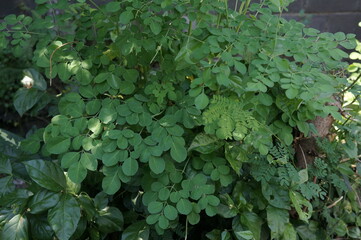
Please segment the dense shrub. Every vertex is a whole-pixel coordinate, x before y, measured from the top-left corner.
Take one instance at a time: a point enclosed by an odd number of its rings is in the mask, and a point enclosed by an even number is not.
[[[355,105],[355,113],[343,108],[343,95],[358,84],[348,82],[344,70],[348,65],[341,60],[349,56],[338,47],[355,48],[355,34],[323,33],[292,20],[288,22],[280,16],[290,1],[273,0],[250,4],[249,0],[240,2],[240,9],[229,9],[226,1],[195,0],[113,1],[99,7],[92,1],[79,0],[74,3],[64,0],[53,2],[38,0],[33,17],[9,15],[0,26],[2,47],[10,45],[17,51],[33,49],[34,87],[23,91],[36,91],[41,95],[42,77],[59,87],[58,113],[47,127],[40,129],[23,141],[3,130],[0,164],[1,206],[0,226],[2,239],[114,239],[283,239],[291,240],[304,239],[360,238],[361,215],[360,217],[358,144],[360,140],[358,115],[359,105]]]

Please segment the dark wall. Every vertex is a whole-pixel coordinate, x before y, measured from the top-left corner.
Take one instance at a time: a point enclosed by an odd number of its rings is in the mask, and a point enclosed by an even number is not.
[[[289,18],[294,18],[303,21],[305,21],[308,26],[318,29],[324,32],[331,32],[333,33],[338,32],[353,33],[357,34],[357,38],[361,41],[361,27],[358,27],[358,23],[361,22],[361,0],[297,0],[289,6],[289,12],[283,14],[284,17]],[[300,17],[300,12],[302,13],[302,17]]]
[[[361,0],[295,0],[295,2],[290,5],[288,12],[283,13],[283,16],[288,19],[293,18],[300,20],[307,24],[307,26],[313,27],[324,32],[334,32],[356,33],[358,38],[361,39],[361,27],[358,27],[358,23],[361,22]],[[0,0],[0,18],[12,13],[20,13],[26,11],[26,9],[34,5],[34,0]],[[99,3],[105,2],[110,0],[95,0]],[[237,0],[230,0],[231,5]]]
[[[7,15],[12,14],[20,14],[27,11],[32,7],[35,5],[34,2],[34,0],[0,0],[0,17],[2,18]]]

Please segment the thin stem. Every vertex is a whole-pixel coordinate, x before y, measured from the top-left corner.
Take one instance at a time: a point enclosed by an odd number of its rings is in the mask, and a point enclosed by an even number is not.
[[[186,219],[186,223],[185,226],[186,224],[185,229],[185,236],[184,240],[187,240],[188,228],[188,216]]]
[[[227,0],[223,3],[225,3],[226,17],[226,20],[229,27],[229,19],[228,14],[229,16],[228,9],[228,1]]]
[[[360,96],[361,95],[357,95],[352,101],[352,102],[348,104],[350,105],[357,101],[357,100]]]
[[[234,11],[237,11],[238,3],[239,0],[236,0],[235,7],[234,6]]]
[[[54,55],[56,51],[65,46],[70,44],[77,43],[77,41],[73,41],[71,42],[65,43],[55,49],[52,53],[50,57],[50,62],[49,60],[50,67],[49,71],[50,79],[50,87],[52,84],[52,61],[53,55]]]
[[[341,94],[346,92],[352,88],[357,82],[357,81],[361,79],[361,74],[359,74],[359,76],[349,85],[351,86],[349,86],[344,90],[341,92]]]
[[[92,0],[89,0],[89,2],[90,2],[99,10],[104,14],[106,13],[104,12],[103,12],[101,8]]]

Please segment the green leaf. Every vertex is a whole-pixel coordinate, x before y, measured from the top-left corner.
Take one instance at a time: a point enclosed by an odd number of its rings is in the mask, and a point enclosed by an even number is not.
[[[152,201],[154,202],[149,203],[148,205],[148,209],[149,213],[154,214],[158,213],[162,211],[163,207],[164,206],[162,202]]]
[[[258,98],[260,102],[261,103],[266,106],[271,106],[273,102],[273,98],[268,94],[260,93],[258,96]]]
[[[122,3],[118,2],[109,2],[107,5],[106,3],[105,10],[110,13],[116,12],[120,10],[120,4]]]
[[[198,224],[200,220],[200,214],[196,213],[197,212],[192,211],[187,217],[188,222],[193,225]]]
[[[36,238],[40,240],[51,239],[54,237],[54,232],[51,228],[47,219],[46,215],[36,215],[36,217],[32,217],[29,219],[30,225],[30,231],[32,236],[36,236]]]
[[[165,201],[169,198],[170,194],[170,190],[167,188],[163,188],[159,190],[158,195],[159,200],[164,201]]]
[[[67,186],[66,190],[68,193],[77,194],[78,194],[81,188],[81,184],[75,183],[69,178],[68,173],[66,173],[65,176],[66,176]]]
[[[149,238],[150,229],[145,220],[141,221],[138,221],[132,224],[126,228],[122,234],[122,236],[121,240],[148,240]]]
[[[150,28],[154,35],[158,35],[161,32],[162,28],[161,24],[159,22],[155,21],[151,21],[150,24]]]
[[[171,135],[175,136],[179,136],[179,137],[183,135],[184,131],[184,129],[178,125],[174,125],[174,126],[166,128],[167,132]]]
[[[127,10],[129,11],[126,11],[120,14],[119,17],[119,23],[121,24],[125,24],[125,25],[129,23],[134,17],[134,16],[131,10]]]
[[[307,137],[309,132],[310,128],[309,124],[306,122],[297,121],[297,126],[300,131]]]
[[[109,73],[102,73],[98,74],[94,79],[94,82],[97,83],[101,83],[108,79],[109,77]]]
[[[191,202],[187,199],[181,198],[183,199],[180,199],[176,205],[176,207],[179,213],[186,215],[188,215],[192,210],[192,206]]]
[[[24,162],[27,171],[32,180],[36,182],[40,186],[52,191],[60,191],[66,189],[66,179],[64,174],[60,167],[54,163],[50,161],[38,160],[32,160],[30,161]]]
[[[132,158],[129,158],[125,160],[122,166],[122,169],[125,175],[129,176],[133,176],[137,173],[138,169],[139,166],[137,161]]]
[[[34,105],[38,103],[41,98],[44,94],[45,93],[38,90],[39,89],[32,88],[28,89],[24,88],[19,88],[16,92],[14,96],[14,106],[16,110],[19,114],[21,116],[27,111],[31,109]]]
[[[76,229],[81,216],[80,211],[80,207],[77,201],[72,195],[68,194],[64,194],[61,198],[57,205],[53,208],[49,210],[48,216],[48,220],[58,239],[61,240],[68,240],[72,236]]]
[[[232,240],[232,236],[230,232],[228,230],[224,230],[221,234],[221,240]]]
[[[82,146],[85,151],[89,151],[94,147],[93,143],[93,139],[89,137],[84,137],[82,140]]]
[[[280,4],[284,1],[280,0],[271,0],[271,1],[276,7],[280,8],[282,5]]]
[[[111,122],[115,121],[116,117],[117,117],[117,113],[114,109],[106,107],[102,107],[100,112],[99,115],[99,119],[105,124],[111,123]]]
[[[28,208],[31,210],[29,212],[33,214],[37,214],[49,209],[55,206],[58,202],[60,198],[60,194],[58,193],[51,192],[46,190],[41,190],[38,192],[33,196],[28,204]]]
[[[169,221],[165,216],[161,215],[158,220],[158,224],[160,228],[165,230],[166,229],[169,227]]]
[[[40,140],[36,139],[32,139],[31,137],[26,139],[21,142],[21,149],[26,152],[30,154],[34,154],[38,152],[40,148]]]
[[[9,25],[13,25],[17,23],[18,23],[18,21],[15,14],[9,14],[11,15],[7,15],[4,19],[5,22]],[[41,0],[37,0],[39,1]]]
[[[149,113],[145,112],[144,112],[140,114],[139,117],[139,125],[144,126],[149,126],[152,122],[152,117]]]
[[[61,114],[70,116],[75,118],[82,117],[85,108],[85,104],[80,95],[76,93],[72,92],[66,95],[62,98],[60,100],[58,105],[59,111]]]
[[[221,240],[221,231],[218,229],[213,229],[212,231],[207,233],[206,236],[208,239],[213,240]]]
[[[159,157],[157,157],[151,156],[149,159],[149,166],[152,172],[156,173],[154,174],[159,174],[163,172],[165,169],[165,162],[163,158]]]
[[[195,105],[197,109],[201,110],[207,107],[209,103],[209,99],[207,95],[203,92],[195,98]]]
[[[290,210],[290,200],[288,195],[288,191],[282,188],[278,187],[278,185],[269,184],[265,181],[262,181],[262,193],[263,195],[271,205],[278,208]]]
[[[234,64],[234,65],[236,69],[239,73],[244,74],[247,72],[247,68],[246,67],[243,63],[235,61]]]
[[[292,99],[294,99],[298,94],[298,90],[296,88],[292,88],[292,87],[288,89],[287,89],[285,93],[286,93],[287,98]]]
[[[112,195],[116,193],[120,188],[121,187],[121,183],[119,178],[117,174],[113,174],[115,175],[106,176],[103,178],[102,183],[102,187],[104,192],[110,195]]]
[[[102,124],[100,123],[99,119],[95,118],[91,118],[88,122],[88,129],[95,133],[99,133],[100,132],[102,128]]]
[[[71,66],[67,63],[59,63],[57,66],[58,74],[59,78],[64,82],[68,81],[68,80],[72,74],[70,67]]]
[[[192,151],[193,150],[199,152],[203,154],[207,154],[211,153],[215,151],[224,145],[224,142],[219,140],[216,136],[203,133],[200,133],[196,135],[196,136],[188,149],[188,151]]]
[[[123,105],[119,105],[117,108],[117,111],[120,116],[125,117],[130,115],[131,113],[132,115],[132,110],[131,112],[127,104],[121,104]]]
[[[109,153],[104,153],[103,156],[102,161],[105,166],[113,166],[117,163],[121,161],[123,161],[126,159],[122,159],[123,154],[122,151],[117,150]]]
[[[285,228],[283,235],[283,239],[286,240],[297,240],[297,233],[292,224],[291,223],[287,223],[284,228]]]
[[[242,225],[246,226],[252,233],[254,237],[255,240],[259,240],[261,239],[261,235],[262,219],[256,214],[252,212],[245,212],[243,213],[242,213],[240,218],[241,220]]]
[[[80,162],[76,162],[71,165],[68,170],[68,176],[72,182],[73,181],[75,183],[80,183],[84,180],[87,175],[87,169],[83,166],[81,162],[79,161]]]
[[[167,205],[164,209],[164,215],[167,219],[171,220],[171,221],[176,219],[178,215],[178,210],[177,212],[176,208],[171,205]]]
[[[183,162],[187,157],[187,151],[184,145],[184,139],[180,137],[177,137],[173,136],[172,139],[171,148],[170,152],[171,156],[175,161],[179,162]]]
[[[156,221],[157,223],[160,217],[160,214],[155,214],[153,215],[148,215],[146,219],[147,224],[153,225],[154,223],[155,225]]]
[[[80,152],[68,152],[64,154],[61,159],[61,167],[64,168],[68,168],[74,163],[78,162],[78,161],[80,157]]]
[[[51,137],[47,142],[46,140],[46,149],[52,154],[59,154],[67,152],[69,148],[71,143],[71,139],[67,137],[61,136]]]
[[[15,189],[15,190],[5,195],[0,197],[0,206],[9,206],[9,207],[14,204],[18,206],[25,206],[29,198],[29,197],[33,195],[33,193],[25,189]]]
[[[108,207],[99,211],[99,215],[95,220],[96,224],[97,224],[100,231],[105,233],[109,233],[117,231],[122,231],[124,223],[124,219],[122,214],[117,208],[113,207]]]
[[[110,75],[107,80],[107,82],[109,85],[110,86],[114,89],[119,89],[120,85],[120,78],[117,76],[113,74],[110,74]]]
[[[253,234],[251,231],[238,231],[240,232],[235,232],[235,234],[237,238],[237,239],[241,239],[244,240],[242,239],[250,240],[254,239]]]
[[[29,239],[28,226],[28,221],[26,215],[16,214],[18,215],[13,216],[3,227],[1,235],[1,239],[8,240],[27,240]]]
[[[289,222],[289,214],[287,210],[283,209],[276,208],[268,205],[267,210],[267,217],[268,227],[270,228],[271,232],[271,238],[274,239],[280,239],[283,234],[284,233],[286,224]]]
[[[299,218],[300,219],[306,222],[311,218],[313,210],[312,204],[303,197],[300,193],[293,191],[289,191],[289,196],[293,205],[295,208],[298,214]]]
[[[91,74],[88,70],[81,67],[80,67],[77,72],[76,75],[77,80],[78,80],[81,85],[86,85],[90,84],[93,79],[93,76]]]
[[[94,155],[86,152],[81,154],[80,161],[84,167],[88,169],[89,170],[93,171],[97,170],[98,163],[96,157],[95,159]]]
[[[341,32],[338,32],[334,34],[335,40],[338,41],[342,41],[346,39],[346,37],[345,33]]]
[[[126,117],[126,120],[129,125],[134,125],[138,124],[139,120],[139,115],[136,113],[132,113],[132,114]]]
[[[135,89],[135,85],[130,81],[126,80],[127,81],[121,81],[119,84],[119,91],[120,93],[125,95],[129,95],[133,93]]]
[[[12,174],[12,168],[10,159],[6,158],[1,158],[0,156],[0,173],[7,174]]]
[[[15,188],[13,176],[5,176],[0,178],[0,196],[7,193],[13,192]]]
[[[89,101],[86,105],[86,109],[85,107],[87,114],[92,115],[96,114],[100,110],[101,106],[101,101],[98,99],[97,99]]]
[[[88,223],[87,219],[83,216],[82,215],[78,223],[76,230],[73,235],[72,234],[71,240],[76,239],[80,239],[87,228],[87,223]]]
[[[243,163],[248,161],[248,155],[246,151],[246,150],[243,149],[241,145],[229,143],[226,143],[225,148],[225,157],[227,161],[228,161],[232,168],[239,177],[242,166]]]

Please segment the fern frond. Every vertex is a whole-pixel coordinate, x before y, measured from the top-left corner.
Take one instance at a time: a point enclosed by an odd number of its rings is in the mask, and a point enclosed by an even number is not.
[[[332,185],[338,189],[339,189],[343,192],[347,192],[348,190],[347,186],[344,179],[340,178],[339,176],[335,174],[331,174],[330,178],[331,180]]]
[[[205,131],[209,134],[216,134],[217,137],[221,139],[231,139],[240,140],[244,138],[250,131],[257,131],[260,127],[261,124],[253,117],[251,112],[246,111],[242,110],[242,106],[238,101],[221,96],[215,95],[211,101],[209,108],[203,113],[203,119],[205,127]]]
[[[322,201],[326,195],[326,192],[322,190],[320,186],[319,185],[312,182],[308,182],[301,185],[300,186],[300,190],[302,194],[306,199],[310,200],[313,198],[320,198]]]
[[[291,158],[291,154],[287,148],[287,147],[282,144],[277,142],[277,144],[272,147],[269,151],[270,155],[273,157],[274,161],[280,164],[284,164],[288,163],[289,159]]]

